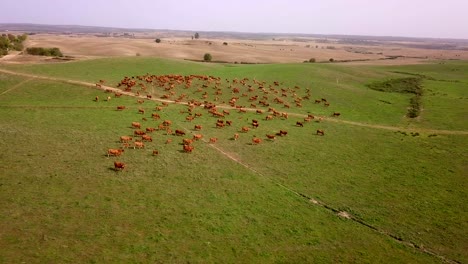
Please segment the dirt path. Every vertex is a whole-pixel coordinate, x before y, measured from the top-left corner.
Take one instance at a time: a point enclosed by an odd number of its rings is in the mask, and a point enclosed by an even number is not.
[[[468,135],[468,131],[452,130],[425,129],[423,128],[409,128],[393,126],[380,125],[357,122],[344,120],[340,118],[323,117],[323,121],[327,121],[351,125],[371,128],[388,130],[395,131],[403,131],[424,133],[433,134],[456,135]],[[125,95],[140,98],[146,99],[146,97],[142,95],[136,95],[135,93],[122,91],[121,89],[103,85],[102,84],[100,88],[95,85],[97,84],[81,81],[44,76],[24,73],[2,69],[0,67],[0,73],[3,73],[31,78],[46,80],[55,81],[84,86],[102,90],[109,90],[114,92],[118,92]],[[150,100],[161,102],[173,103],[182,104],[186,105],[186,102],[177,102],[170,100],[166,100],[157,98],[153,98]],[[295,113],[290,113],[286,113],[290,116],[307,117],[307,115]],[[224,109],[237,109],[229,106],[226,106],[219,105],[218,107]],[[245,110],[250,111],[255,111],[258,109],[248,108],[244,108]]]

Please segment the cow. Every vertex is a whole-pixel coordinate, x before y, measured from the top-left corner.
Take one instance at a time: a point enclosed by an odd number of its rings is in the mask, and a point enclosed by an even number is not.
[[[135,136],[142,136],[147,134],[143,131],[141,130],[135,130],[134,133]]]
[[[324,131],[320,129],[319,128],[316,132],[316,135],[319,135],[324,136]]]
[[[150,94],[146,95],[147,99],[151,99],[152,97],[152,95],[148,95]]]
[[[280,130],[279,135],[281,136],[285,136],[289,133],[288,132],[284,130]]]
[[[106,101],[110,101],[111,99],[110,95],[109,97],[108,95]]]
[[[223,128],[225,126],[224,123],[221,123],[217,122],[216,124],[216,128]]]
[[[124,94],[120,93],[117,92],[113,94],[115,95],[113,96],[118,97],[120,97]]]
[[[157,150],[153,150],[152,155],[154,156],[159,155],[159,151]]]
[[[124,106],[117,106],[117,110],[123,110],[127,107]]]
[[[124,151],[124,149],[108,149],[107,154],[108,158],[110,156],[120,156]]]
[[[314,115],[310,114],[308,114],[308,118],[313,119],[315,118]]]
[[[232,125],[232,121],[228,120],[226,121],[226,125],[231,126]]]
[[[97,83],[95,84],[97,88],[102,88],[101,84]]]
[[[115,161],[114,164],[114,169],[117,170],[121,170],[125,169],[126,164],[122,162],[119,162]]]
[[[216,143],[218,139],[219,138],[213,137],[211,138],[210,139],[210,143]]]
[[[302,122],[298,121],[296,122],[296,126],[304,127],[302,126],[304,126]]]
[[[200,130],[202,129],[202,125],[196,125],[195,124],[194,129],[199,131]]]
[[[259,114],[263,114],[263,111],[261,110],[256,110],[256,113]]]
[[[120,138],[120,142],[123,143],[127,143],[132,140],[132,137],[126,136],[121,136]]]
[[[144,141],[148,141],[152,142],[152,137],[148,135],[142,135],[142,140]]]
[[[155,121],[156,120],[160,119],[160,115],[156,113],[152,113],[152,117]]]
[[[139,108],[138,113],[145,114],[145,110],[144,109],[140,109]]]
[[[327,107],[331,104],[329,102],[325,102],[324,105],[326,107]]]
[[[194,134],[193,139],[198,141],[199,140],[203,138],[203,135],[199,134]]]
[[[263,141],[259,138],[253,138],[252,141],[253,146],[254,145],[259,144]]]
[[[191,145],[183,145],[183,150],[188,153],[191,153],[193,151],[194,147]]]
[[[184,144],[182,145],[191,145],[193,143],[193,139],[189,139],[185,138],[187,139],[183,139],[182,143]]]
[[[138,105],[139,104],[143,104],[144,102],[144,100],[137,100]]]
[[[332,116],[335,117],[337,117],[341,115],[339,112],[334,112]]]
[[[241,129],[242,133],[243,131],[244,133],[249,131],[250,130],[249,127],[243,126]]]
[[[129,148],[132,146],[128,143],[122,143],[122,148]]]
[[[131,126],[134,128],[141,128],[141,124],[138,122],[132,122]]]
[[[273,140],[277,137],[274,135],[266,134],[266,137],[271,140]]]
[[[99,100],[99,96],[96,96],[95,99],[96,102],[100,101]]]
[[[182,136],[186,134],[184,131],[180,130],[175,130],[175,134],[178,136]]]
[[[135,148],[139,148],[140,149],[145,147],[143,146],[145,146],[143,142],[136,141],[135,143],[134,141],[134,144]]]
[[[168,120],[164,120],[163,123],[164,126],[170,126],[172,123],[172,121]]]
[[[272,120],[273,118],[273,116],[271,115],[267,115],[265,118],[265,120]]]
[[[239,138],[239,134],[237,132],[235,135],[234,133],[233,139],[236,140]]]
[[[146,132],[150,132],[149,133],[156,131],[157,129],[152,127],[148,127],[147,129],[146,127]]]
[[[321,103],[321,100],[317,99],[318,100],[315,100],[316,105],[317,103]]]

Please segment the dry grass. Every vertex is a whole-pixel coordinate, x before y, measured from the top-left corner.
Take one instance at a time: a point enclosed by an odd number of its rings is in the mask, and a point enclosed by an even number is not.
[[[111,37],[97,37],[93,35],[74,35],[38,34],[30,36],[25,46],[30,47],[59,47],[65,55],[72,56],[78,59],[119,56],[152,56],[166,58],[201,60],[205,53],[212,53],[214,61],[261,63],[295,63],[302,62],[314,57],[318,62],[327,61],[331,58],[335,60],[351,60],[355,64],[377,64],[392,65],[425,63],[429,60],[446,59],[468,59],[468,51],[454,50],[444,50],[408,48],[401,46],[402,43],[390,43],[379,45],[362,45],[326,43],[319,43],[318,39],[311,38],[299,41],[290,39],[274,40],[209,39],[192,40],[178,36],[173,36],[162,38],[162,43],[156,44],[151,36],[143,35],[133,38]],[[22,63],[45,61],[43,58],[39,59],[21,56],[15,56],[3,59],[3,61]],[[393,60],[382,60],[388,56],[403,56]],[[327,49],[326,46],[333,46],[335,49]],[[222,45],[226,41],[229,45]]]

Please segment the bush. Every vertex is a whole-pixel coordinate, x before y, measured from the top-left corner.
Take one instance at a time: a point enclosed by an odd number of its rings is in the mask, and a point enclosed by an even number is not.
[[[334,60],[335,59],[331,58],[330,57],[329,62],[334,62]]]
[[[212,59],[212,55],[210,53],[206,53],[204,56],[204,61],[211,61]]]
[[[309,61],[311,63],[315,63],[316,61],[316,59],[314,58],[310,58]]]
[[[223,42],[223,45],[228,45],[228,43],[227,42]]]
[[[63,55],[59,48],[49,48],[35,47],[31,47],[26,49],[26,52],[31,55],[48,56],[64,57],[63,56]]]
[[[156,43],[160,43],[161,41],[162,40],[158,38],[156,39],[155,40]]]

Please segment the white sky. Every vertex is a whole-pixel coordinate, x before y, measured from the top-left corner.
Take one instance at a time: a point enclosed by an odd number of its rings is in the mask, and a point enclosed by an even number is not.
[[[130,28],[173,29],[179,30],[296,33],[392,36],[451,38],[461,38],[468,39],[468,0],[447,0],[443,1],[427,0],[235,0],[228,1],[214,0],[75,0],[2,0],[0,7],[0,23],[25,23],[71,25],[102,26]]]

